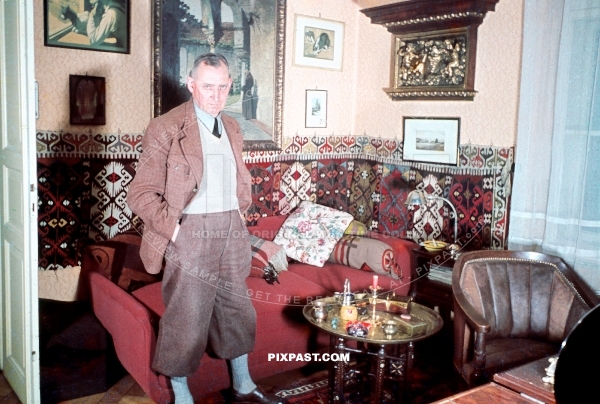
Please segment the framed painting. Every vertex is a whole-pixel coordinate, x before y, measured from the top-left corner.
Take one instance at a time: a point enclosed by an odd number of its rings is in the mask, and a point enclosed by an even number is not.
[[[122,53],[128,54],[130,50],[130,0],[44,0],[44,46]]]
[[[283,87],[284,77],[285,15],[286,0],[259,0],[241,2],[225,0],[175,0],[171,1],[153,0],[154,59],[153,70],[153,115],[158,116],[192,98],[185,83],[197,56],[209,52],[220,53],[227,58],[233,83],[224,112],[237,120],[244,134],[244,150],[280,150],[282,146]]]
[[[70,125],[106,125],[105,88],[105,77],[70,75],[69,80],[70,116]]]
[[[327,90],[306,90],[306,99],[305,122],[305,128],[327,128]]]
[[[458,166],[458,155],[460,124],[460,118],[428,117],[403,117],[403,131],[404,135],[403,144],[403,160],[409,161],[450,165]]]
[[[330,20],[300,15],[295,15],[295,22],[294,64],[298,66],[320,68],[336,70],[342,70],[343,45],[344,41],[344,23]]]

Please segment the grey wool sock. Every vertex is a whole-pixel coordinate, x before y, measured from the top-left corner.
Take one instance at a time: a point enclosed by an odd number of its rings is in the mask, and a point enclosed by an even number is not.
[[[175,396],[175,404],[194,404],[193,398],[189,389],[187,382],[187,377],[171,377],[171,383]]]
[[[247,394],[253,391],[257,387],[255,383],[253,382],[249,373],[248,362],[248,356],[249,355],[245,354],[230,360],[231,367],[232,373],[233,385],[233,389],[237,392],[241,394]]]

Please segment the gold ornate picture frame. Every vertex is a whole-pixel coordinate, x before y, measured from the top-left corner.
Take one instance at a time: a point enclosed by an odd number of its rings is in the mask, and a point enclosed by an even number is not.
[[[383,89],[392,100],[451,100],[472,101],[477,92],[474,90],[478,26],[482,24],[487,12],[494,11],[497,0],[463,0],[459,2],[432,0],[407,0],[361,10],[373,23],[383,25],[393,36],[392,46],[390,87]]]
[[[390,87],[383,90],[394,100],[423,99],[456,100],[472,100],[477,92],[473,89],[474,79],[474,66],[471,62],[474,58],[475,49],[472,45],[471,36],[469,29],[463,28],[431,32],[426,34],[402,34],[394,35],[392,47]]]
[[[256,0],[252,2],[218,2],[219,8],[213,7],[213,2],[200,2],[193,0],[153,0],[153,115],[158,116],[167,112],[174,107],[190,99],[185,81],[195,58],[204,52],[222,53],[228,59],[233,85],[224,112],[237,120],[244,134],[244,150],[281,150],[283,126],[283,96],[286,12],[286,0]]]

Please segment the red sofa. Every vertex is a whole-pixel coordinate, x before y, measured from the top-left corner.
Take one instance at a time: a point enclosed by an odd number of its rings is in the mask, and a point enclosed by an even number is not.
[[[152,370],[151,365],[155,348],[158,323],[164,309],[161,293],[161,282],[152,283],[129,293],[110,280],[112,274],[143,268],[139,256],[140,235],[124,233],[108,241],[89,246],[86,250],[83,263],[83,271],[89,275],[92,307],[96,316],[112,336],[117,355],[122,364],[151,399],[159,403],[173,403],[173,395],[168,379]],[[301,361],[269,361],[268,353],[304,353],[322,350],[327,346],[328,338],[320,334],[305,321],[302,315],[302,307],[310,300],[320,296],[331,296],[333,292],[342,290],[345,279],[350,279],[353,291],[366,290],[371,283],[373,274],[338,264],[328,263],[322,268],[294,262],[289,264],[289,270],[279,274],[279,284],[269,285],[261,278],[249,277],[247,281],[249,292],[248,304],[253,304],[257,313],[257,329],[255,349],[249,356],[250,373],[255,380],[309,364]],[[205,354],[199,369],[189,380],[190,390],[195,397],[226,388],[231,384],[226,362]],[[403,275],[401,280],[380,275],[378,284],[385,289],[395,289],[397,295],[408,295],[411,271],[415,261],[410,250],[415,246],[412,242],[372,232],[368,236],[380,239],[392,247]],[[257,226],[249,227],[250,232],[265,239],[273,239],[286,217],[276,216],[260,219]]]

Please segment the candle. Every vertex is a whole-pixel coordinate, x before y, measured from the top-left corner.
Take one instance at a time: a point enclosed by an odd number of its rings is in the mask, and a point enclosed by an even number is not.
[[[376,290],[378,286],[378,277],[379,276],[375,275],[373,277],[373,289],[375,289]]]

